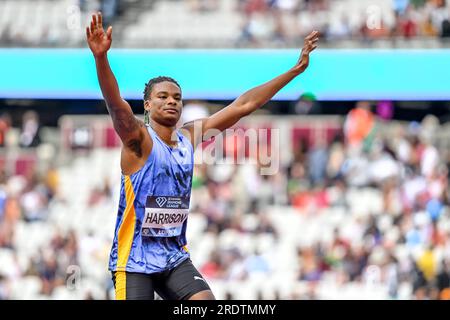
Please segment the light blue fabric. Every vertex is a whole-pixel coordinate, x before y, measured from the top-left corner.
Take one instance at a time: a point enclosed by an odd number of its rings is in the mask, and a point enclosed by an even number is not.
[[[193,148],[190,141],[179,132],[177,132],[178,146],[173,148],[164,143],[152,128],[148,125],[148,131],[153,141],[153,147],[148,159],[143,167],[137,172],[130,176],[135,196],[134,206],[136,215],[136,219],[133,242],[125,271],[151,274],[171,269],[189,257],[189,253],[182,247],[186,245],[186,236],[187,218],[181,226],[164,232],[162,236],[157,232],[153,232],[149,235],[147,229],[144,236],[141,229],[145,214],[147,199],[151,197],[178,197],[188,203],[190,199],[193,168]],[[110,256],[109,269],[116,272],[118,253],[118,234],[126,206],[125,183],[125,176],[122,177],[120,200],[113,244]]]

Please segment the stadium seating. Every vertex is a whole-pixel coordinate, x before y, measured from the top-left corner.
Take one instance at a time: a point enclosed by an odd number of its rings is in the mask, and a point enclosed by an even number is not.
[[[327,5],[326,9],[312,11],[306,8],[303,1],[292,1],[294,7],[285,5],[282,0],[274,2],[280,9],[277,17],[282,21],[284,38],[280,43],[274,35],[277,33],[275,16],[266,12],[257,12],[253,14],[251,20],[247,20],[238,0],[217,0],[217,6],[210,10],[195,9],[190,1],[170,1],[154,0],[150,1],[132,0],[122,0],[121,13],[116,15],[114,20],[116,45],[122,47],[179,48],[205,47],[212,48],[241,46],[245,23],[249,23],[247,29],[258,41],[257,46],[268,47],[298,47],[299,38],[312,29],[326,30],[332,47],[346,47],[363,46],[368,44],[352,38],[366,22],[378,26],[382,21],[385,28],[393,29],[396,24],[395,10],[403,12],[403,8],[396,8],[392,0],[334,0],[326,1]],[[78,0],[1,0],[0,5],[0,34],[4,45],[42,46],[47,47],[74,47],[85,46],[85,29],[91,13],[100,9],[99,2],[88,0],[85,8],[80,8]],[[405,41],[400,37],[393,43],[382,38],[371,45],[377,47],[397,46],[416,47],[438,47],[446,44],[435,37],[419,35]],[[445,8],[429,7],[418,11],[413,16],[418,24],[422,23],[429,11],[436,11],[433,17],[437,29],[440,28],[438,16],[445,12]],[[340,36],[343,23],[352,31]],[[246,42],[243,46],[256,46]],[[299,3],[301,10],[294,10]],[[328,47],[325,41],[321,46]]]

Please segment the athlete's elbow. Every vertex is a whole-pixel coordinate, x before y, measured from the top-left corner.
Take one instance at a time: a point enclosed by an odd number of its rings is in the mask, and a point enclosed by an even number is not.
[[[259,103],[255,102],[251,101],[253,102],[247,102],[240,106],[240,112],[242,116],[242,117],[246,116],[250,114],[256,110],[261,107]]]

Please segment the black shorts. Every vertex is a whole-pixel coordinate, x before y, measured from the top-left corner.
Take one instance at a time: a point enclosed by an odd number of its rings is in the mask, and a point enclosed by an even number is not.
[[[116,295],[116,299],[121,300],[154,300],[154,295],[155,291],[163,300],[185,300],[202,291],[210,290],[209,286],[195,267],[189,257],[176,267],[170,270],[159,273],[150,274],[126,272],[124,271],[112,272],[112,279],[114,284]]]

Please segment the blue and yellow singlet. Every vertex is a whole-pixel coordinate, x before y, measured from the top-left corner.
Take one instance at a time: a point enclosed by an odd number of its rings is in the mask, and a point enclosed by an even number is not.
[[[110,256],[109,271],[124,271],[150,274],[172,269],[190,256],[186,247],[186,230],[190,199],[194,158],[192,143],[177,130],[178,147],[171,147],[164,143],[154,130],[150,126],[146,127],[153,141],[153,146],[150,154],[144,166],[138,171],[130,175],[122,175],[120,198],[114,238]]]

